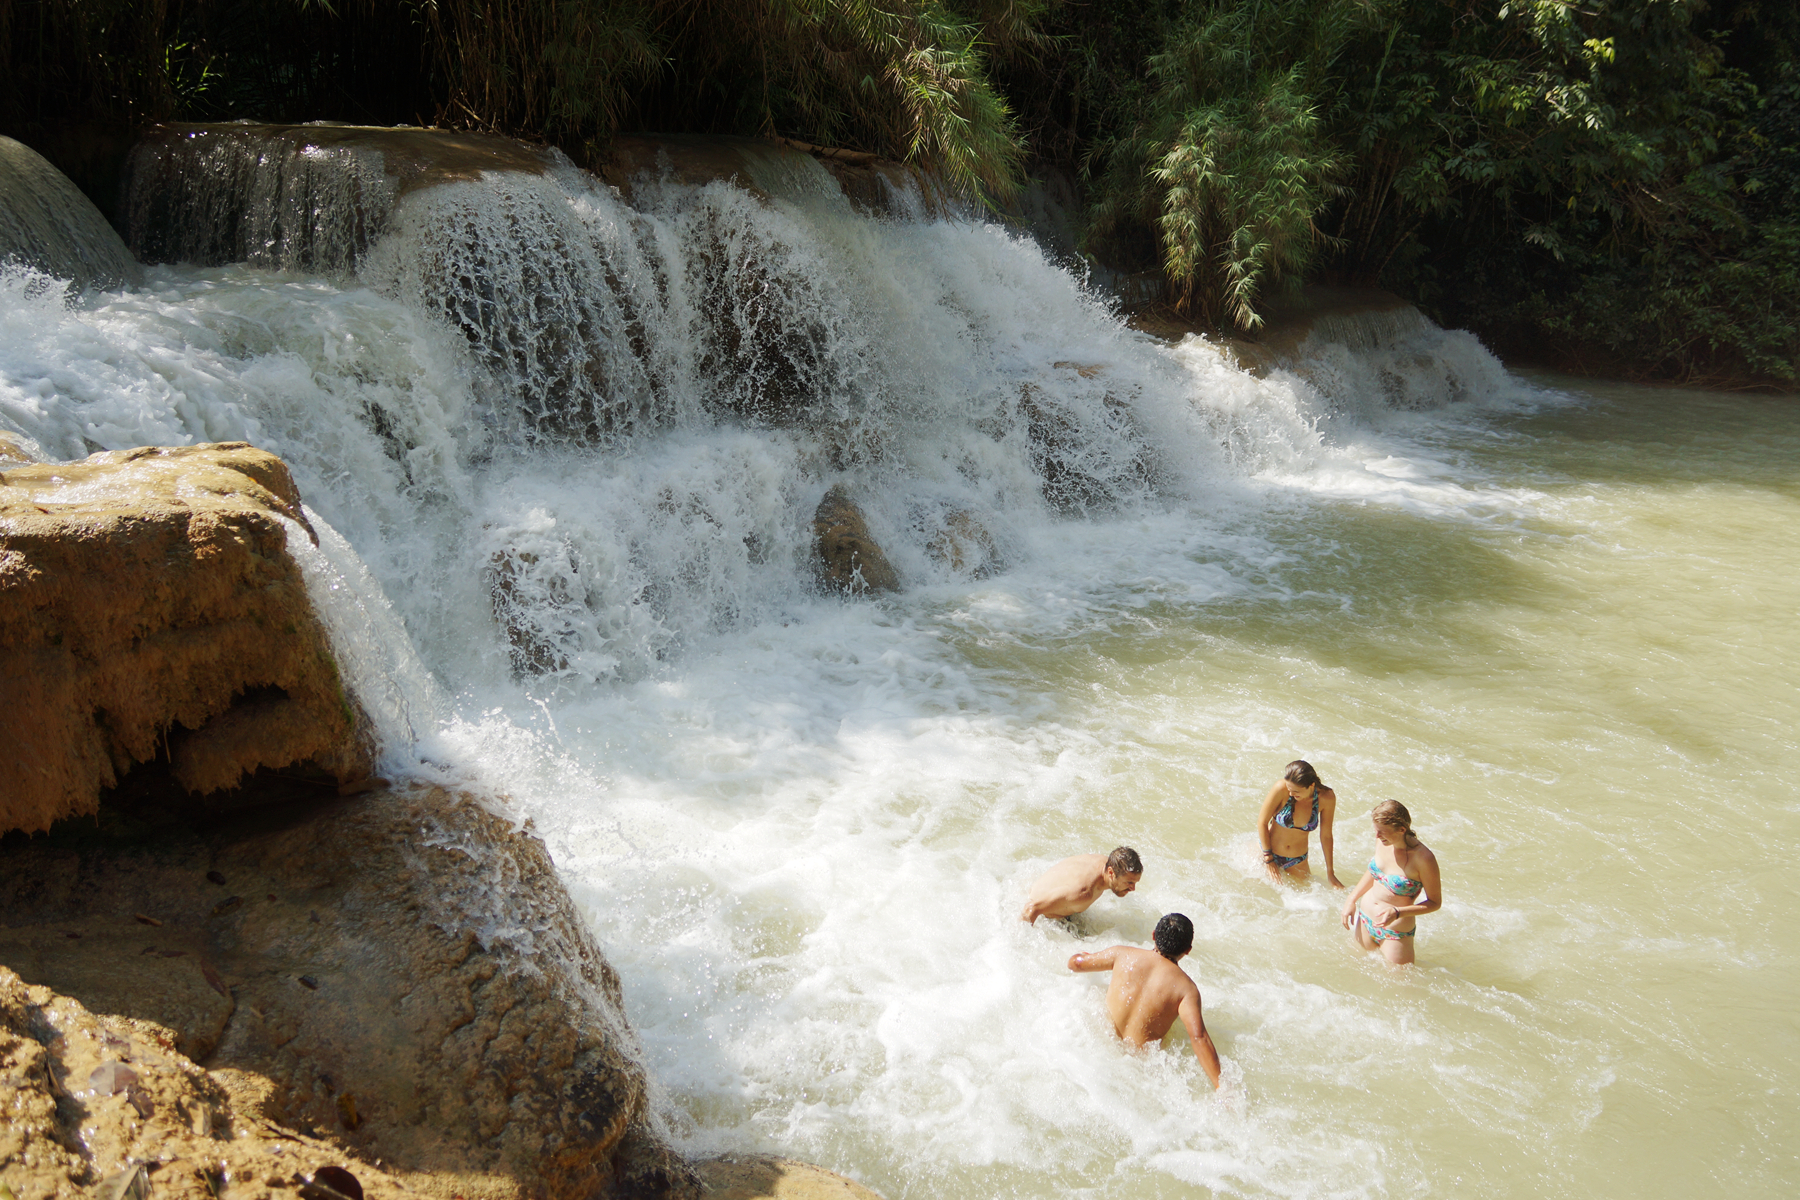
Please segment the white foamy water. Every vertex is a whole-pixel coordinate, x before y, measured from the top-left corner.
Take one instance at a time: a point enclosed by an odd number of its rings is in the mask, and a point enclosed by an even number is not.
[[[1794,886],[1779,857],[1800,835],[1800,808],[1782,779],[1800,703],[1785,662],[1799,644],[1786,577],[1800,562],[1792,402],[1623,389],[1586,398],[1510,378],[1465,335],[1398,327],[1374,345],[1322,347],[1304,374],[1252,380],[1200,343],[1165,348],[1129,331],[1025,239],[975,222],[865,220],[798,167],[773,207],[726,187],[661,189],[634,212],[575,176],[448,186],[404,203],[354,281],[225,268],[154,268],[147,288],[68,307],[19,275],[0,278],[0,422],[62,458],[134,444],[246,438],[288,459],[323,537],[301,557],[351,677],[387,740],[388,769],[482,786],[536,824],[617,969],[672,1129],[693,1152],[762,1147],[828,1164],[901,1196],[1580,1196],[1727,1187],[1736,1195],[1785,1195],[1795,1182]],[[1420,922],[1419,969],[1399,975],[1345,950],[1333,892],[1271,889],[1255,873],[1250,828],[1257,800],[1290,758],[1305,756],[1339,792],[1338,874],[1353,883],[1373,843],[1360,813],[1384,796],[1405,800],[1444,865],[1446,908]],[[1106,1030],[1101,981],[1063,968],[1074,949],[1137,942],[1171,909],[1195,920],[1192,958],[1228,1086],[1215,1098],[1179,1032],[1162,1052],[1126,1055]],[[820,595],[807,570],[812,508],[834,482],[848,484],[908,587],[879,601]],[[1027,883],[1054,859],[1127,842],[1146,857],[1144,885],[1068,928],[1015,921]],[[930,550],[959,513],[987,529],[995,552],[976,578]]]

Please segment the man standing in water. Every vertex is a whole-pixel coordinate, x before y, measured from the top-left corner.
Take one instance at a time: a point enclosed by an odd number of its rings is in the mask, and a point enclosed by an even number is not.
[[[1033,884],[1020,919],[1032,924],[1040,917],[1061,918],[1084,912],[1107,890],[1122,898],[1134,890],[1144,870],[1136,850],[1121,846],[1106,856],[1094,854],[1071,857],[1054,866]]]
[[[1194,935],[1191,921],[1181,913],[1164,914],[1153,931],[1156,952],[1120,945],[1092,954],[1076,953],[1067,962],[1071,972],[1113,971],[1107,995],[1107,1007],[1116,1033],[1134,1049],[1162,1039],[1178,1016],[1188,1031],[1196,1056],[1216,1091],[1220,1082],[1220,1060],[1202,1019],[1200,990],[1177,962],[1190,951]]]

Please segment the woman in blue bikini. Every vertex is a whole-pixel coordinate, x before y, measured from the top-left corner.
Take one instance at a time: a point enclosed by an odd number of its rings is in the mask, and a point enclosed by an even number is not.
[[[1415,917],[1438,910],[1442,903],[1439,869],[1434,853],[1412,833],[1410,815],[1404,806],[1391,800],[1378,803],[1370,813],[1378,846],[1365,874],[1346,902],[1340,916],[1356,947],[1365,951],[1379,951],[1387,961],[1400,966],[1414,962]]]
[[[1308,865],[1308,834],[1317,828],[1328,879],[1332,887],[1344,887],[1335,875],[1333,860],[1333,820],[1335,808],[1335,792],[1323,784],[1311,764],[1298,760],[1287,765],[1283,779],[1271,789],[1261,807],[1256,828],[1262,847],[1262,857],[1271,881],[1279,883],[1284,875],[1304,883],[1311,877]]]

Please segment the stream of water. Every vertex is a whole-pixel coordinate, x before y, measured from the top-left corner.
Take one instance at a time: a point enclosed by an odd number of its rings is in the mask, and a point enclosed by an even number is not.
[[[1798,749],[1800,430],[1793,401],[1510,376],[1467,335],[1404,327],[1365,347],[1322,347],[1307,374],[1251,379],[1198,340],[1170,348],[1133,332],[1025,237],[972,220],[860,218],[811,183],[765,205],[730,187],[670,188],[632,210],[573,176],[435,188],[350,278],[227,267],[153,267],[143,287],[66,303],[40,276],[0,275],[0,424],[61,459],[104,448],[245,438],[285,456],[326,536],[304,559],[351,678],[384,735],[387,771],[474,786],[538,828],[616,968],[673,1136],[691,1152],[764,1147],[852,1173],[891,1199],[965,1197],[1789,1195],[1800,1184],[1795,874],[1800,804],[1784,776]],[[1372,847],[1367,807],[1399,798],[1443,866],[1445,908],[1420,921],[1417,968],[1399,972],[1348,950],[1329,887],[1274,888],[1258,873],[1252,824],[1259,798],[1291,758],[1309,758],[1338,793],[1337,874],[1353,884]],[[1161,912],[1188,913],[1207,1023],[1227,1066],[1215,1097],[1179,1031],[1146,1056],[1124,1053],[1105,1023],[1102,979],[1063,968],[1073,950],[1147,939]],[[807,568],[813,507],[832,482],[848,482],[907,585],[898,596],[854,599],[819,592]],[[477,247],[493,278],[554,243],[575,283],[545,321],[607,333],[576,349],[433,288]],[[1127,843],[1146,859],[1142,886],[1068,926],[1014,919],[1029,881],[1057,858]],[[959,513],[989,533],[980,572],[932,552]],[[515,258],[453,231],[508,228]],[[719,293],[718,263],[757,287]]]

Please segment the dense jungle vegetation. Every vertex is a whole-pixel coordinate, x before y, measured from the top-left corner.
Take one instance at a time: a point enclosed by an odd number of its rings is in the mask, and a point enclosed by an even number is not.
[[[621,129],[776,135],[914,160],[972,197],[1003,206],[1034,173],[1064,172],[1080,180],[1087,203],[1086,253],[1112,270],[1159,276],[1169,303],[1213,328],[1251,330],[1273,291],[1303,280],[1389,287],[1506,350],[1644,378],[1795,384],[1800,334],[1800,5],[1784,0],[894,0],[0,0],[0,129],[42,149],[94,191],[105,186],[74,149],[161,119],[424,123],[493,130],[552,142],[591,163]]]

